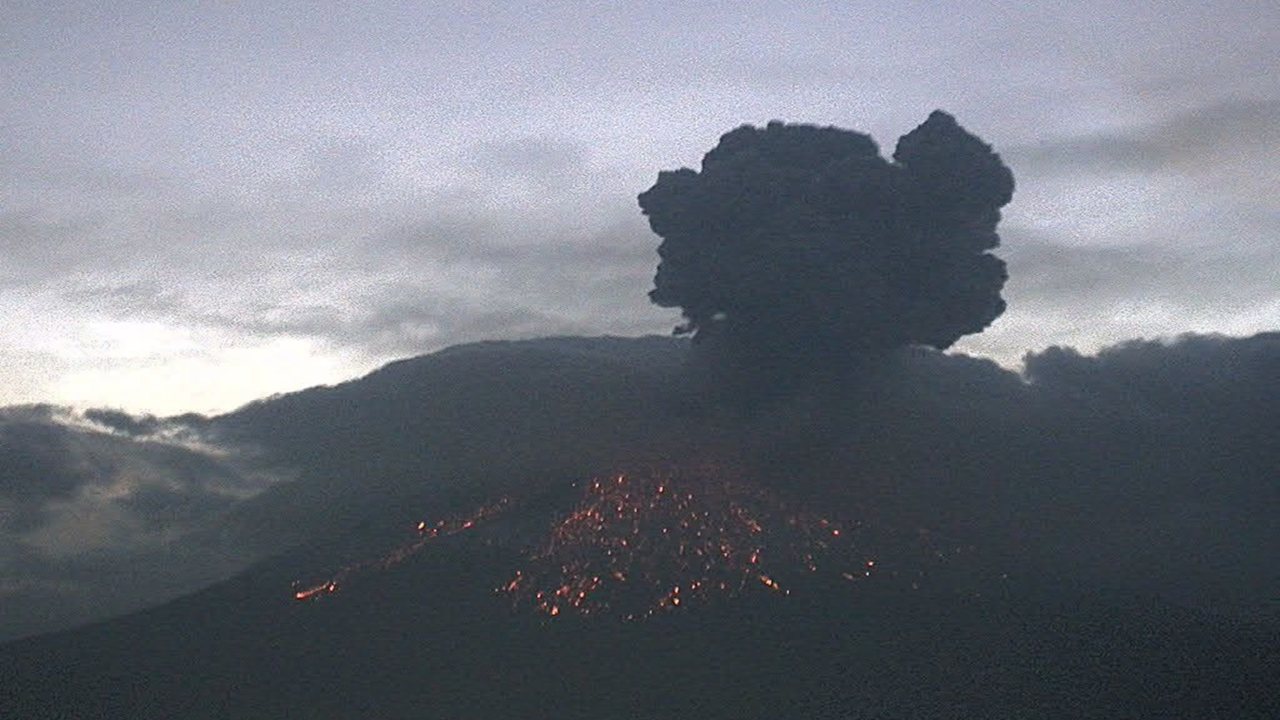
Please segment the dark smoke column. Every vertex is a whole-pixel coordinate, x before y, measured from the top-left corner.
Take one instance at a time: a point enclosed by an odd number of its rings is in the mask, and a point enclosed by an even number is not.
[[[680,307],[686,320],[675,332],[693,334],[698,345],[710,345],[740,367],[764,371],[774,380],[847,366],[851,359],[910,344],[947,348],[963,335],[980,332],[1005,310],[1000,292],[1007,277],[1004,262],[987,252],[998,245],[999,209],[1012,199],[1013,175],[986,143],[961,128],[949,114],[935,110],[923,124],[899,140],[892,162],[883,159],[870,136],[842,129],[770,122],[764,129],[746,125],[727,133],[703,159],[701,172],[685,169],[661,172],[655,185],[639,196],[639,204],[662,241],[652,301],[662,307]]]

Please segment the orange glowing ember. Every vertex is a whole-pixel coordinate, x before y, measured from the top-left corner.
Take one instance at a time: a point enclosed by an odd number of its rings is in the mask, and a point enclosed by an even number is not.
[[[509,598],[515,607],[531,609],[552,619],[572,615],[638,620],[748,594],[780,598],[817,589],[827,591],[844,581],[859,582],[884,572],[865,547],[874,535],[862,522],[840,522],[794,505],[761,485],[729,478],[713,465],[635,474],[619,474],[586,483],[574,505],[556,513],[545,536],[503,535],[524,558],[519,568],[496,585],[495,592]],[[468,515],[416,522],[416,537],[375,560],[348,565],[318,583],[294,583],[292,597],[303,603],[333,595],[355,575],[397,566],[436,541],[481,527],[511,509],[510,500],[503,498]],[[894,560],[887,574],[894,576],[909,545],[894,540]],[[945,558],[933,543],[937,537],[920,531],[927,557]],[[918,568],[913,576],[917,581],[925,572]]]
[[[525,605],[554,618],[564,609],[583,615],[611,615],[624,619],[640,619],[706,602],[718,596],[732,596],[751,591],[757,582],[772,593],[791,594],[774,576],[800,569],[813,573],[824,567],[858,568],[862,576],[868,566],[837,522],[795,509],[760,487],[722,479],[712,468],[695,473],[663,472],[643,476],[621,475],[588,483],[577,505],[555,522],[546,541],[528,555],[528,563],[497,591],[511,596],[517,605]]]

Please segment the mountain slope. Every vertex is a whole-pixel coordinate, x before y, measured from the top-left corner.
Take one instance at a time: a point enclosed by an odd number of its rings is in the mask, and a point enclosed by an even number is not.
[[[605,460],[665,444],[668,399],[679,398],[686,342],[657,338],[566,338],[467,345],[391,364],[361,379],[269,398],[219,417],[132,418],[120,412],[42,407],[0,409],[0,639],[55,629],[137,609],[208,584],[293,545],[360,526],[400,521],[450,498],[469,500],[503,482],[520,483],[593,471]]]
[[[219,585],[148,611],[82,629],[0,646],[0,717],[643,717],[674,714],[713,717],[1274,717],[1278,708],[1269,669],[1277,664],[1275,480],[1280,451],[1266,430],[1277,425],[1279,335],[1124,346],[1090,358],[1055,351],[1029,359],[1030,382],[983,360],[910,349],[772,404],[719,408],[685,370],[688,345],[669,339],[566,339],[468,346],[392,365],[361,380],[267,400],[207,422],[201,429],[232,444],[257,446],[256,462],[290,468],[298,476],[242,503],[188,543],[237,546],[276,556]],[[620,606],[662,608],[651,620],[625,623],[607,612],[579,618],[574,593],[597,590]],[[691,603],[692,581],[728,580],[727,589]],[[641,480],[636,491],[597,490],[591,480],[617,482],[620,474]]]
[[[277,548],[375,518],[385,522],[387,513],[456,497],[476,498],[503,486],[588,474],[623,460],[654,453],[679,441],[674,409],[684,391],[687,342],[661,337],[630,339],[604,337],[477,343],[393,363],[363,378],[331,387],[317,388],[261,401],[214,420],[211,429],[231,442],[258,446],[268,460],[299,471],[299,481],[278,487],[244,504],[231,518],[232,527],[255,536],[264,546]]]
[[[570,616],[552,619],[514,610],[492,587],[520,558],[492,535],[461,536],[315,603],[297,602],[286,591],[299,557],[281,558],[226,583],[154,610],[72,633],[14,643],[0,650],[0,709],[6,717],[197,718],[511,717],[628,718],[673,715],[714,718],[977,717],[1272,717],[1280,707],[1270,672],[1278,658],[1275,628],[1241,626],[1148,601],[1095,593],[1034,592],[1026,587],[980,599],[945,587],[916,592],[897,584],[830,585],[818,583],[792,595],[758,594],[635,623]]]

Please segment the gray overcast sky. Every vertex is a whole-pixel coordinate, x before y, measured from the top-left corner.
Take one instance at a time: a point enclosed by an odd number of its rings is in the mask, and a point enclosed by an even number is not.
[[[388,360],[469,340],[554,334],[667,332],[678,317],[647,305],[657,246],[634,202],[661,169],[696,165],[721,134],[738,125],[779,119],[837,125],[871,133],[886,150],[939,106],[1001,151],[1020,183],[1003,225],[1010,309],[990,330],[958,346],[1015,367],[1025,351],[1061,342],[1088,350],[1123,339],[1196,330],[1238,334],[1280,327],[1280,15],[1273,2],[757,2],[753,3],[425,2],[7,2],[0,4],[0,365],[0,403],[44,401],[164,412],[225,410],[257,396],[354,376]]]

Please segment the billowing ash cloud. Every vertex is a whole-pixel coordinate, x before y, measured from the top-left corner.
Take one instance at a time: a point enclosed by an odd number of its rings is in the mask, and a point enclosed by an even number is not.
[[[998,245],[999,209],[1012,199],[1013,175],[989,146],[959,126],[951,115],[935,110],[923,124],[899,140],[892,162],[882,158],[870,136],[836,128],[771,122],[763,129],[746,125],[726,134],[704,158],[701,172],[685,169],[660,173],[657,183],[638,198],[654,232],[663,238],[651,301],[663,307],[680,307],[688,322],[676,332],[694,332],[696,340],[718,337],[750,362],[778,366],[816,367],[838,363],[846,355],[916,344],[947,348],[963,335],[980,332],[1004,311],[1005,263],[988,252]]]

